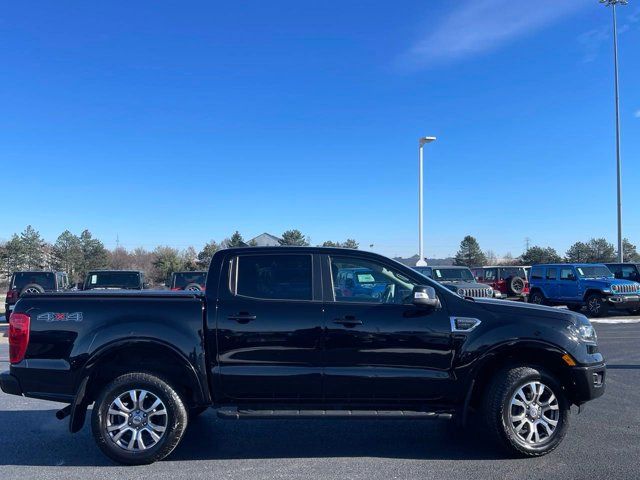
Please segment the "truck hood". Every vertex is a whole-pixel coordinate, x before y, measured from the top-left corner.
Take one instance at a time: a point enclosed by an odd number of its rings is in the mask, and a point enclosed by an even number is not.
[[[539,305],[517,302],[511,302],[503,300],[484,298],[475,299],[475,303],[481,305],[487,310],[496,314],[524,315],[532,317],[537,317],[549,319],[556,319],[562,321],[568,321],[576,325],[582,323],[579,318],[584,316],[581,314],[575,313],[568,310],[560,309]]]
[[[610,278],[600,278],[598,279],[582,279],[581,282],[583,286],[600,288],[605,287],[609,287],[612,285],[632,285],[637,283],[632,281],[627,280]]]

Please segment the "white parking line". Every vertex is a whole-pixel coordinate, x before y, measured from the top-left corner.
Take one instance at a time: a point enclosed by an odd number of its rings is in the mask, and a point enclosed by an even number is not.
[[[591,323],[612,324],[631,324],[640,323],[640,318],[611,318],[599,319],[595,318],[590,320]]]

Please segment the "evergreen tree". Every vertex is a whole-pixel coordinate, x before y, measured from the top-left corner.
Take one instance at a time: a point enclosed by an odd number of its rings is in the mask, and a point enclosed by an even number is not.
[[[623,241],[623,258],[625,262],[640,262],[640,256],[637,251],[636,245],[632,244],[626,237]]]
[[[213,256],[221,247],[218,243],[213,240],[209,241],[211,242],[206,243],[201,251],[197,255],[197,264],[198,268],[204,270],[208,269],[210,263]]]
[[[486,258],[477,241],[472,235],[466,235],[460,244],[460,247],[454,259],[454,264],[458,266],[465,266],[472,267],[486,265]]]
[[[280,245],[287,246],[308,246],[309,243],[306,237],[297,229],[288,230],[283,233],[282,237],[279,241]]]
[[[81,267],[83,258],[79,237],[73,234],[68,230],[65,230],[57,239],[52,248],[52,264],[54,269],[67,272],[72,282],[81,280],[75,276]]]
[[[581,263],[588,262],[590,257],[590,249],[588,245],[582,242],[576,242],[568,249],[565,255],[566,261],[570,263]]]
[[[101,241],[92,237],[90,231],[85,229],[80,236],[80,247],[82,258],[78,271],[78,279],[84,279],[89,270],[100,269],[106,268],[108,266],[109,258],[108,252]]]
[[[560,263],[562,259],[555,249],[548,247],[531,246],[520,258],[520,263],[527,265],[543,264],[548,263]]]
[[[23,268],[28,270],[44,268],[45,264],[44,252],[43,250],[45,243],[38,232],[29,224],[26,229],[20,234],[20,239],[22,255]]]

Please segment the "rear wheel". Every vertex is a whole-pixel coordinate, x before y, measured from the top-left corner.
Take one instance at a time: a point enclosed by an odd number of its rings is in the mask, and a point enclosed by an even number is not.
[[[525,456],[541,456],[553,451],[560,443],[566,434],[569,418],[569,404],[563,395],[561,387],[553,377],[542,370],[526,367],[516,367],[505,370],[495,378],[489,388],[485,401],[485,417],[487,428],[496,439],[510,451]]]
[[[188,419],[187,411],[180,397],[166,381],[153,375],[145,373],[130,373],[117,378],[104,388],[94,406],[92,417],[92,431],[97,444],[106,455],[117,462],[130,465],[147,464],[160,460],[170,454],[179,443],[186,428]]]
[[[587,297],[586,302],[587,311],[590,317],[602,317],[607,316],[609,310],[609,306],[605,298],[598,294],[592,294]]]
[[[537,290],[533,292],[532,292],[529,297],[529,303],[531,303],[539,305],[546,305],[547,303],[545,298],[541,291]]]

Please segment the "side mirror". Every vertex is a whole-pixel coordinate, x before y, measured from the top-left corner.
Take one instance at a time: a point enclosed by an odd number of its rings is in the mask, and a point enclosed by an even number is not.
[[[419,285],[414,287],[413,292],[413,298],[412,303],[417,306],[426,307],[434,309],[437,309],[441,307],[441,304],[439,299],[434,288],[429,286],[421,286]]]

